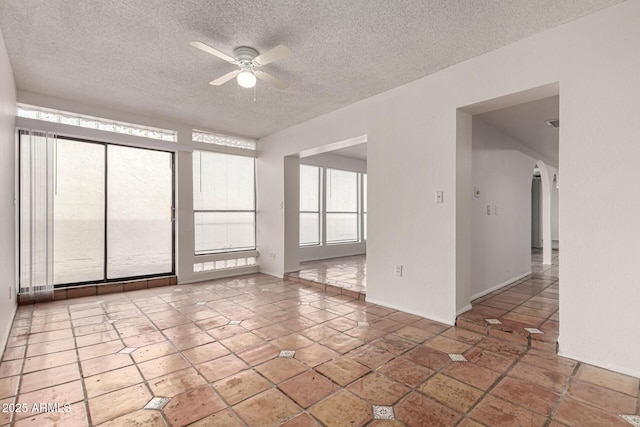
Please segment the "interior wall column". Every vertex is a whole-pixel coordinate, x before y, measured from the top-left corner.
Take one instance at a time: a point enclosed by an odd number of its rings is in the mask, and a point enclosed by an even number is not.
[[[548,265],[552,264],[552,248],[551,225],[551,190],[552,181],[549,170],[544,162],[538,160],[537,164],[540,171],[541,178],[542,198],[542,222],[543,256],[543,264]]]

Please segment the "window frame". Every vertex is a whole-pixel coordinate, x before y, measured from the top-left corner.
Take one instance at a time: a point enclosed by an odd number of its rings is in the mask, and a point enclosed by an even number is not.
[[[195,209],[195,202],[193,208],[193,215],[194,243],[193,251],[195,258],[216,255],[253,251],[257,250],[257,196],[256,192],[257,186],[256,160],[254,156],[250,156],[239,154],[228,153],[223,151],[196,149],[192,153],[192,157],[198,154],[206,153],[218,155],[244,157],[252,159],[253,189],[253,209]],[[253,213],[253,247],[240,247],[231,249],[198,251],[195,246],[196,242],[196,216],[200,213]],[[194,178],[195,169],[192,173],[192,180],[196,179]],[[194,196],[196,190],[194,185],[193,192]],[[200,172],[202,172],[202,164],[200,164]],[[194,159],[191,160],[193,165]]]

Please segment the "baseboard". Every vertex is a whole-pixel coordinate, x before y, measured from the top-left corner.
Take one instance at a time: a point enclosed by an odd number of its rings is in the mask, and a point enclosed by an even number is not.
[[[470,299],[472,301],[479,298],[484,296],[501,288],[510,284],[527,276],[533,273],[530,271],[514,277],[492,287],[486,290],[480,292],[471,296]]]
[[[599,362],[593,361],[587,358],[580,357],[560,351],[559,350],[558,355],[564,357],[601,368],[637,378],[640,377],[640,370],[628,368],[610,364],[603,364]],[[560,344],[560,350],[562,347]]]
[[[5,330],[2,331],[2,336],[0,336],[0,347],[2,351],[0,354],[4,354],[10,333],[18,306],[17,304],[13,304],[13,308],[7,323]]]
[[[468,305],[457,311],[456,316],[458,316],[472,309],[472,305],[470,304],[468,304]]]
[[[385,307],[390,308],[401,311],[407,313],[412,314],[431,320],[447,325],[454,326],[455,320],[454,321],[442,319],[434,316],[429,315],[425,315],[425,313],[422,313],[402,307],[396,306],[392,304],[389,304],[385,302],[377,301],[367,296],[365,300],[368,303],[376,304]]]

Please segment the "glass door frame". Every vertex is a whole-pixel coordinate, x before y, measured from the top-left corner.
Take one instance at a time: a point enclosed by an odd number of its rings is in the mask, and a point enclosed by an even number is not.
[[[54,289],[64,288],[87,285],[95,285],[170,276],[175,275],[176,271],[175,267],[176,261],[176,208],[175,204],[176,200],[175,163],[176,158],[175,152],[159,149],[135,146],[119,143],[110,142],[60,135],[54,132],[53,134],[56,138],[85,143],[95,144],[104,146],[104,160],[105,164],[104,175],[104,235],[103,272],[103,278],[100,280],[95,280],[67,283],[54,283]],[[129,276],[109,279],[107,277],[107,260],[108,254],[107,249],[107,237],[108,223],[107,219],[108,201],[108,146],[116,146],[160,152],[170,154],[171,163],[171,271],[168,272],[145,275]],[[18,154],[17,176],[20,181],[22,162],[21,150],[22,144],[22,135],[28,134],[29,130],[17,128],[18,142],[17,150]],[[21,224],[21,194],[18,195],[18,230],[20,230]],[[18,256],[20,258],[22,242],[19,235],[17,240],[18,248]],[[18,192],[20,193],[20,182],[18,182]],[[18,265],[21,265],[21,260],[18,258]],[[19,282],[19,288],[22,288],[22,283]]]

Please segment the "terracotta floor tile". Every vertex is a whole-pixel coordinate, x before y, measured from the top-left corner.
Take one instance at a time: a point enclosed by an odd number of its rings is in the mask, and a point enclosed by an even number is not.
[[[638,396],[638,392],[640,379],[613,372],[590,365],[582,364],[575,375],[576,378],[618,391],[633,396]]]
[[[496,386],[491,392],[493,394],[511,402],[541,414],[545,416],[549,416],[554,407],[561,397],[550,391],[515,378],[505,377]]]
[[[237,353],[238,357],[242,358],[248,365],[255,366],[278,356],[280,349],[270,343],[263,343],[251,348],[242,351]]]
[[[148,382],[149,387],[154,396],[163,397],[172,397],[196,388],[202,385],[206,384],[206,380],[193,368],[187,368],[162,376],[158,377]]]
[[[46,426],[83,427],[89,425],[85,407],[83,402],[79,402],[74,404],[70,404],[66,413],[63,405],[59,405],[59,411],[45,412],[43,407],[43,412],[37,415],[33,412],[30,412],[28,417],[22,419],[14,423],[14,427],[33,426]]]
[[[198,371],[203,375],[208,382],[213,382],[231,375],[235,374],[240,371],[249,368],[244,362],[233,354],[230,354],[195,366]]]
[[[89,346],[100,343],[119,339],[119,335],[114,329],[91,334],[80,336],[76,338],[76,347],[82,347]]]
[[[510,343],[490,337],[485,339],[478,344],[478,347],[485,349],[498,354],[502,356],[507,357],[515,358],[526,352],[526,348],[520,345]]]
[[[183,355],[194,365],[200,364],[217,358],[226,355],[230,353],[228,349],[227,349],[218,342],[213,342],[211,343],[192,348],[182,351]]]
[[[106,372],[90,377],[84,379],[85,388],[87,393],[87,397],[90,398],[113,391],[117,390],[143,382],[143,380],[136,366],[128,366],[126,367]]]
[[[110,323],[106,323],[102,322],[103,323],[99,323],[82,326],[74,327],[73,330],[73,334],[77,337],[98,333],[111,331],[115,331],[115,328]]]
[[[392,360],[377,370],[377,372],[381,373],[394,380],[413,388],[421,384],[434,373],[434,371],[418,364],[402,358],[397,358]]]
[[[84,395],[81,380],[70,382],[39,390],[27,393],[21,393],[17,398],[17,403],[27,404],[30,409],[34,404],[47,403],[58,403],[62,405],[65,403],[71,404],[84,400]],[[32,414],[32,412],[14,413],[15,419],[29,418]]]
[[[159,331],[149,333],[127,337],[122,340],[127,347],[133,347],[137,348],[164,341],[166,340],[165,336]]]
[[[441,336],[437,336],[430,339],[424,343],[424,345],[448,354],[451,353],[456,353],[460,354],[463,353],[471,347],[470,345],[465,343]]]
[[[300,330],[297,332],[312,340],[317,342],[337,334],[338,331],[323,324],[321,325],[316,325],[312,327]]]
[[[235,335],[242,334],[247,332],[247,330],[241,326],[237,325],[226,325],[207,330],[207,333],[213,337],[217,340],[222,340],[231,337]]]
[[[279,324],[273,324],[268,326],[266,326],[252,331],[257,335],[266,340],[271,340],[283,336],[291,334],[291,330]]]
[[[234,406],[233,408],[240,418],[244,420],[247,425],[263,426],[265,427],[278,425],[287,419],[302,411],[294,402],[281,392],[275,389],[269,389]]]
[[[275,339],[270,342],[274,345],[282,350],[296,350],[303,347],[307,346],[313,343],[312,341],[302,335],[298,333],[293,333]]]
[[[343,390],[324,400],[310,408],[309,412],[327,427],[338,427],[349,426],[358,427],[364,425],[372,419],[372,410],[370,405],[347,391]]]
[[[394,354],[373,345],[365,345],[346,354],[346,356],[372,369],[376,369],[395,357]]]
[[[23,375],[20,387],[21,393],[25,393],[80,379],[80,371],[77,363],[73,363],[71,364],[44,370]]]
[[[281,325],[286,327],[293,331],[298,331],[312,327],[318,323],[311,320],[307,319],[303,317],[295,317],[280,323]]]
[[[556,372],[543,369],[523,362],[518,362],[508,373],[509,376],[515,377],[554,392],[559,393],[567,386],[567,377]]]
[[[382,349],[392,353],[396,355],[399,355],[407,351],[412,348],[416,345],[415,343],[395,335],[390,334],[372,342],[371,344]]]
[[[73,338],[73,334],[71,329],[63,329],[61,330],[31,334],[28,337],[28,343],[33,344],[63,339]]]
[[[343,332],[357,326],[357,321],[343,317],[338,317],[340,318],[333,319],[326,322],[323,325],[341,332]]]
[[[211,336],[204,332],[201,331],[194,334],[182,336],[172,339],[171,341],[175,347],[179,350],[184,350],[195,347],[203,345],[215,341]]]
[[[137,348],[132,354],[131,352],[131,357],[134,359],[136,363],[140,363],[158,358],[164,356],[175,353],[177,351],[169,341],[163,341],[158,343],[152,344]]]
[[[77,360],[77,355],[75,350],[68,350],[61,352],[27,358],[25,361],[23,368],[23,373],[32,372],[64,365],[78,361]]]
[[[226,405],[213,391],[209,385],[204,385],[172,398],[162,411],[164,414],[170,426],[185,426],[201,419],[207,416],[225,409]]]
[[[17,360],[12,360],[0,362],[0,378],[5,378],[10,376],[19,375],[21,371],[22,367],[23,361],[22,359],[15,359]]]
[[[488,426],[497,427],[503,427],[524,426],[531,427],[542,426],[545,424],[546,418],[539,414],[532,412],[501,399],[488,395],[470,412],[469,417]]]
[[[283,358],[277,357],[266,362],[256,367],[255,369],[275,384],[277,384],[309,369],[307,366],[295,359],[291,358]]]
[[[630,427],[628,423],[618,416],[601,410],[589,405],[579,402],[568,397],[564,397],[553,418],[558,421],[565,423],[572,426],[585,426]]]
[[[26,346],[20,346],[16,347],[6,348],[3,355],[2,360],[3,361],[20,359],[23,358],[26,351]]]
[[[236,335],[222,340],[219,342],[230,350],[234,352],[238,352],[258,345],[264,343],[264,340],[258,336],[250,332],[245,332],[245,333]]]
[[[4,426],[4,425],[9,423],[10,420],[13,415],[13,411],[9,411],[9,410],[4,411],[0,410],[0,425]],[[15,397],[9,397],[11,398],[0,399],[0,405],[3,409],[6,408],[4,405],[8,405],[15,404]]]
[[[459,423],[457,427],[485,427],[485,425],[475,421],[470,418],[465,418]]]
[[[472,362],[468,362],[464,363],[453,363],[446,367],[442,372],[451,377],[482,390],[486,390],[493,385],[500,375],[499,373],[483,367]]]
[[[316,367],[316,371],[317,371],[324,375],[343,387],[351,383],[371,370],[366,366],[346,357],[340,357]]]
[[[11,376],[13,377],[8,377],[0,379],[0,398],[5,398],[17,395],[17,389],[20,378],[19,376]]]
[[[346,334],[355,338],[357,338],[366,342],[370,342],[385,336],[388,332],[384,330],[370,327],[356,327],[351,329],[344,332]]]
[[[461,415],[419,392],[413,392],[394,407],[395,418],[409,426],[437,426],[441,427],[454,426],[461,417]]]
[[[394,381],[379,373],[374,372],[363,377],[348,386],[348,390],[370,403],[374,405],[391,406],[411,390],[399,382]]]
[[[281,427],[318,427],[320,426],[309,414],[303,413],[299,415],[282,424]]]
[[[30,344],[27,348],[27,357],[41,356],[42,354],[56,353],[60,351],[68,350],[76,347],[73,338],[65,338],[60,340],[42,342],[37,344]]]
[[[626,414],[631,414],[635,412],[638,401],[636,397],[633,397],[623,393],[588,382],[577,379],[573,379],[569,387],[568,396],[575,400],[592,405],[609,412],[617,414],[621,413]]]
[[[260,375],[252,370],[245,370],[212,384],[214,388],[229,405],[235,405],[235,404],[270,388],[271,384]]]
[[[313,344],[303,348],[296,351],[295,358],[310,367],[314,367],[329,360],[339,356],[338,353],[322,345],[318,344]]]
[[[150,380],[166,374],[186,368],[189,366],[188,362],[184,359],[182,355],[175,353],[177,354],[172,354],[137,364],[145,379]]]
[[[243,425],[233,413],[230,409],[226,409],[208,416],[196,422],[189,425],[189,427],[243,427]]]
[[[342,333],[339,333],[324,339],[319,342],[319,343],[341,354],[344,354],[363,345],[364,341],[358,339]]]
[[[120,339],[112,341],[102,343],[80,348],[77,349],[78,355],[80,360],[82,361],[97,357],[102,356],[109,354],[114,354],[126,347],[125,346]]]
[[[506,357],[488,350],[476,347],[465,353],[465,357],[469,361],[473,362],[479,365],[500,373],[506,371],[516,360],[510,357]]]
[[[311,370],[279,384],[279,388],[299,405],[304,408],[307,408],[313,404],[323,399],[340,388],[317,372]]]
[[[415,362],[434,370],[440,370],[452,362],[448,355],[440,351],[431,348],[421,344],[405,354],[404,357]]]
[[[423,393],[445,405],[455,411],[463,413],[470,409],[480,398],[484,392],[468,385],[442,374],[437,374],[429,379],[420,389]]]
[[[159,411],[141,409],[119,417],[100,425],[100,427],[110,427],[133,426],[156,427],[166,427],[166,424],[162,416]]]
[[[528,353],[523,356],[522,361],[536,366],[568,376],[572,374],[578,362],[546,352],[538,351],[532,349]]]
[[[125,354],[111,354],[108,355],[91,359],[80,362],[82,371],[82,376],[86,378],[92,376],[108,371],[128,366],[134,364],[130,356]]]
[[[484,335],[464,329],[452,327],[441,334],[441,336],[455,340],[464,343],[471,345],[475,345],[486,337]]]
[[[169,340],[184,336],[194,334],[198,332],[202,332],[202,330],[193,323],[188,323],[165,329],[162,330],[162,334],[166,336]]]

